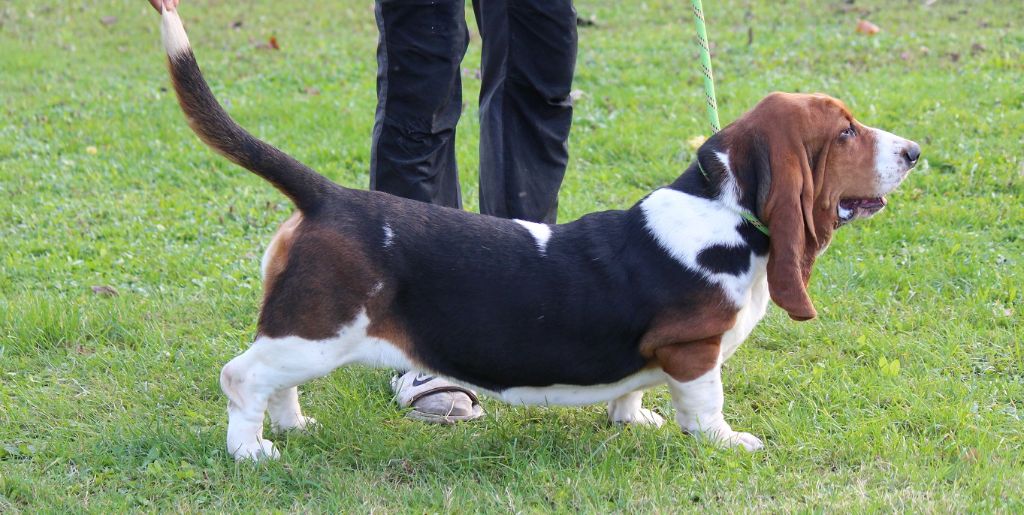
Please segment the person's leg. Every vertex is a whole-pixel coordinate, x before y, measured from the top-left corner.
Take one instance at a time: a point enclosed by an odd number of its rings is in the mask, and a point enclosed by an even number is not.
[[[462,106],[460,66],[468,44],[464,2],[460,0],[377,0],[375,7],[379,36],[377,53],[378,63],[377,91],[378,101],[371,145],[370,188],[407,198],[457,208],[462,207],[455,155],[455,133]]]
[[[473,0],[474,7],[483,42],[482,83],[480,98],[480,204],[482,213],[537,222],[554,223],[557,215],[557,196],[568,160],[568,138],[572,116],[570,94],[577,49],[576,13],[570,0]]]
[[[468,45],[464,0],[377,0],[375,10],[380,37],[378,44],[378,102],[371,146],[370,188],[403,197],[448,207],[462,208],[455,155],[455,132],[462,107],[461,84],[461,62]],[[481,417],[483,413],[473,392],[431,375],[412,370],[398,372],[391,384],[401,407],[413,407],[410,417],[424,421],[446,423]]]

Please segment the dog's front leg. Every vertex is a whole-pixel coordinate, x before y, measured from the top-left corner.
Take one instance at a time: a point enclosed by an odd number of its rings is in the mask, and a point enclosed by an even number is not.
[[[674,406],[677,410],[676,419],[683,430],[694,435],[707,438],[722,445],[730,447],[740,446],[749,451],[759,450],[764,444],[756,437],[748,433],[734,431],[723,417],[724,395],[721,377],[720,350],[720,336],[704,340],[666,346],[658,349],[656,355],[663,369],[669,376],[668,382]]]
[[[730,447],[741,446],[749,451],[761,449],[764,445],[758,438],[748,433],[734,431],[724,419],[723,413],[724,397],[720,366],[716,365],[713,369],[693,380],[683,382],[670,379],[669,386],[676,412],[676,419],[683,430],[695,435],[708,438],[722,445]]]

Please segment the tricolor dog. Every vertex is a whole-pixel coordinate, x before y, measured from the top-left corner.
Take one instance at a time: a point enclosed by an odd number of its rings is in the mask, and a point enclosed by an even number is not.
[[[510,403],[581,405],[606,402],[612,421],[660,425],[664,419],[640,405],[644,389],[667,383],[682,430],[723,444],[753,450],[763,447],[757,436],[734,430],[724,419],[721,367],[764,315],[770,298],[797,321],[817,316],[807,291],[812,265],[840,225],[876,214],[919,159],[918,144],[857,122],[840,101],[823,95],[773,93],[701,146],[694,161],[678,180],[651,193],[629,209],[594,213],[567,224],[548,225],[490,217],[339,186],[239,127],[216,102],[201,74],[176,11],[164,10],[162,28],[174,90],[191,127],[207,145],[273,184],[293,201],[298,211],[275,233],[262,262],[264,297],[254,344],[222,369],[219,383],[229,400],[228,451],[238,459],[276,458],[278,451],[263,435],[264,414],[268,412],[273,430],[303,429],[311,423],[298,404],[297,386],[349,364],[431,371]]]

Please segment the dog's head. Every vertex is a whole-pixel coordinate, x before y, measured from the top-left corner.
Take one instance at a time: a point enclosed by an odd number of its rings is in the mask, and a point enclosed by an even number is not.
[[[872,216],[886,205],[885,195],[898,186],[918,161],[920,150],[918,144],[881,130],[868,127],[856,121],[841,101],[824,95],[773,93],[720,133],[742,187],[744,182],[757,191],[757,210],[771,231],[768,266],[769,289],[772,299],[795,320],[809,320],[817,315],[806,289],[814,260],[827,246],[835,229],[853,220]]]

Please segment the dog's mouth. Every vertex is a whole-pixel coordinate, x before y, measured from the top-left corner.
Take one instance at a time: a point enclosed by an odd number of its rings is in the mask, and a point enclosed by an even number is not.
[[[842,225],[856,219],[867,218],[872,216],[883,209],[886,205],[887,201],[885,197],[876,197],[874,198],[853,198],[840,200],[838,208],[839,222]]]

